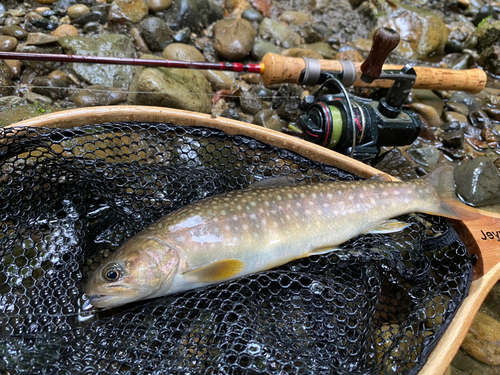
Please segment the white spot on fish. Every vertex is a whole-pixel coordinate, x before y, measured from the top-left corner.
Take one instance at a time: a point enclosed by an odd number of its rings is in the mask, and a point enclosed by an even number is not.
[[[193,235],[192,238],[193,241],[201,244],[202,245],[206,243],[211,243],[220,242],[222,239],[222,237],[218,237],[212,234],[208,234],[204,235],[198,236]]]
[[[202,217],[198,215],[190,217],[189,218],[175,225],[171,228],[171,231],[174,231],[182,229],[191,228],[196,227],[194,226],[200,225],[204,223],[204,221]]]

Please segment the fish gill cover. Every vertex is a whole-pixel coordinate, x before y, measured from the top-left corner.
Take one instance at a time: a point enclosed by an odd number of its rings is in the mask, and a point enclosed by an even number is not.
[[[405,215],[402,219],[412,224],[403,231],[390,235],[370,234],[351,239],[335,253],[302,259],[271,270],[199,290],[132,304],[96,313],[82,311],[84,282],[103,260],[129,238],[170,211],[211,195],[247,187],[252,183],[275,176],[287,176],[298,183],[358,179],[349,173],[243,136],[231,136],[215,129],[160,124],[128,122],[86,126],[69,130],[34,128],[0,129],[0,368],[8,373],[58,374],[85,373],[148,374],[152,373],[195,374],[345,374],[415,374],[421,368],[467,294],[472,276],[472,259],[449,223],[443,218],[425,215]]]

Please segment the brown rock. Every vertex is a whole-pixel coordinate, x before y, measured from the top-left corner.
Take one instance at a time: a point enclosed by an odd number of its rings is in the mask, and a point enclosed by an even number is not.
[[[334,59],[339,60],[345,60],[349,61],[360,62],[364,61],[363,57],[361,55],[357,50],[353,49],[347,49],[349,50],[339,51]]]
[[[313,18],[311,14],[303,13],[305,12],[293,11],[285,11],[280,15],[279,19],[280,21],[288,24],[303,25],[303,24],[313,22]]]
[[[8,52],[13,51],[15,51],[16,48],[18,43],[16,38],[8,36],[0,36],[0,51]]]
[[[227,11],[232,17],[239,18],[243,12],[245,10],[252,7],[249,1],[247,0],[225,0],[224,3],[224,7]]]
[[[323,56],[317,52],[308,49],[298,48],[289,48],[291,49],[286,49],[280,52],[281,55],[289,57],[305,57],[317,59],[323,59]]]
[[[70,79],[69,76],[66,72],[59,70],[55,70],[48,74],[48,78],[52,80],[58,80],[63,82],[67,85],[71,84],[70,83]]]
[[[89,14],[90,10],[87,5],[81,4],[77,4],[70,6],[67,11],[67,15],[68,15],[70,19],[75,19],[84,15]]]
[[[77,28],[71,25],[70,25],[65,24],[61,25],[52,32],[51,33],[52,37],[58,38],[68,36],[76,36],[80,35]]]
[[[410,108],[419,114],[428,122],[431,127],[438,127],[442,125],[442,121],[436,109],[429,105],[421,103],[410,103]]]
[[[147,4],[151,12],[158,12],[169,8],[172,4],[172,0],[147,0]]]
[[[12,77],[15,78],[19,78],[21,74],[23,64],[22,63],[20,60],[4,60],[4,61],[10,68],[12,72]]]
[[[223,19],[217,22],[213,27],[214,35],[214,49],[223,57],[232,61],[241,59],[249,54],[253,46],[257,32],[249,21],[239,18],[241,19]]]
[[[17,39],[18,40],[24,40],[27,38],[28,34],[22,27],[15,25],[11,25],[13,26],[7,26],[0,29],[1,33],[4,35],[13,37]]]
[[[146,0],[136,0],[132,1],[126,0],[114,0],[111,6],[110,10],[108,14],[108,20],[112,22],[116,22],[120,23],[127,22],[137,23],[141,21],[148,14],[149,10]]]
[[[481,312],[478,312],[472,325],[463,342],[461,347],[470,355],[482,362],[491,365],[500,365],[500,322],[489,316]]]
[[[28,36],[27,40],[26,45],[34,45],[41,46],[49,44],[53,44],[58,43],[58,39],[53,36],[47,34],[41,33],[29,33]]]

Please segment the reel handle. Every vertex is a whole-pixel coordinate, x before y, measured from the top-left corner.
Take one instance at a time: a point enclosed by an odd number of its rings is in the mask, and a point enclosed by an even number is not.
[[[373,42],[372,47],[367,58],[361,65],[361,80],[366,83],[371,83],[381,75],[384,63],[389,54],[398,46],[400,39],[399,35],[395,30],[385,27],[376,30],[373,36]]]

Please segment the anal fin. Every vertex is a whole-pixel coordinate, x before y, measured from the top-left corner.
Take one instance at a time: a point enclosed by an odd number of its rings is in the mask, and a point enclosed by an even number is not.
[[[230,278],[241,272],[245,266],[245,262],[237,259],[226,258],[207,263],[192,269],[183,273],[183,276],[193,282],[200,283],[206,283],[222,281]]]

